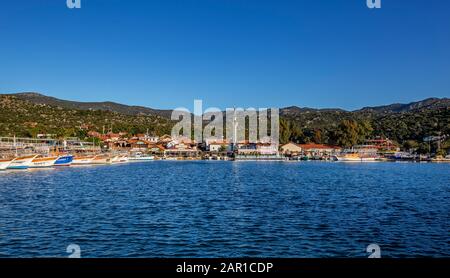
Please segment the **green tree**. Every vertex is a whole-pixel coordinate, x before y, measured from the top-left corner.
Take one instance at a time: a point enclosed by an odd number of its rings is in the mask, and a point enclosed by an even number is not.
[[[290,126],[288,121],[282,118],[280,118],[280,142],[281,144],[285,144],[289,142],[290,138],[292,133],[291,134]]]
[[[352,120],[343,120],[339,125],[338,129],[335,136],[336,136],[336,141],[338,145],[345,147],[350,147],[354,145],[358,142],[359,134],[358,124],[356,121]]]
[[[417,141],[413,140],[408,140],[403,143],[403,148],[406,150],[415,150],[419,148],[419,143]]]
[[[314,142],[317,144],[321,144],[322,142],[322,133],[320,129],[316,129],[314,132]]]
[[[371,136],[373,132],[373,128],[369,120],[364,120],[358,123],[357,122],[358,138],[358,143],[364,143],[366,139],[367,139]]]

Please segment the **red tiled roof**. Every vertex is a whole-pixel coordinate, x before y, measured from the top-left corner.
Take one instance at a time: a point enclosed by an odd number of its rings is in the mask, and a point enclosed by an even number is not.
[[[310,143],[308,144],[295,144],[298,146],[302,148],[303,149],[340,149],[340,147],[336,146],[332,146],[320,144]]]

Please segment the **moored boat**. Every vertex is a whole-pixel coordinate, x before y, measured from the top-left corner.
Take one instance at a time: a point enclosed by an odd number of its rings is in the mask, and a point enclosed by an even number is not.
[[[59,158],[55,156],[51,157],[44,157],[40,155],[39,155],[31,161],[29,168],[44,168],[53,167],[55,163],[58,159]]]
[[[115,164],[120,163],[125,163],[129,161],[129,160],[128,156],[124,155],[117,155],[111,158],[111,163]]]
[[[31,155],[29,156],[19,157],[15,159],[8,165],[7,169],[28,169],[32,162],[38,155]]]
[[[73,156],[71,155],[64,155],[59,157],[57,157],[59,158],[55,161],[54,166],[70,166],[72,164],[73,160]]]
[[[94,157],[91,163],[92,164],[111,164],[111,158],[109,156],[105,155],[98,155]]]
[[[348,162],[373,162],[377,161],[378,157],[371,155],[367,155],[359,153],[345,153],[343,154],[334,156],[335,160],[339,161]]]
[[[111,163],[118,163],[119,161],[119,156],[115,156],[111,157]]]
[[[125,163],[129,162],[129,157],[127,155],[123,155],[119,157],[119,163]]]
[[[432,162],[450,162],[450,155],[449,155],[445,157],[441,156],[438,156],[434,158],[431,159]]]
[[[74,165],[87,165],[92,164],[92,162],[95,157],[96,156],[75,156],[72,163]]]
[[[8,168],[10,164],[15,160],[13,159],[0,159],[0,170],[4,170]]]
[[[136,153],[135,155],[128,158],[130,162],[131,161],[133,162],[146,161],[152,161],[154,160],[154,156],[148,156],[144,155],[141,153]]]

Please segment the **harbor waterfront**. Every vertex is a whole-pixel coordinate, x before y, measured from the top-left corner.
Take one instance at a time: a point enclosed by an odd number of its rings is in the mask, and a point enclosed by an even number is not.
[[[159,137],[146,134],[130,135],[124,133],[117,135],[110,133],[104,135],[98,134],[101,146],[97,146],[93,143],[77,138],[64,138],[60,139],[46,138],[30,138],[0,137],[0,170],[23,170],[37,168],[46,168],[75,165],[88,165],[111,164],[160,160],[215,160],[238,161],[296,161],[311,160],[349,162],[409,161],[418,162],[450,162],[450,157],[447,150],[437,148],[438,153],[420,154],[413,150],[403,151],[389,139],[381,138],[366,140],[366,144],[353,146],[348,149],[336,146],[312,143],[304,144],[299,144],[291,142],[285,144],[261,142],[238,141],[210,139],[200,142],[184,137],[172,137],[168,135]],[[439,137],[439,141],[446,137]]]
[[[367,257],[366,247],[372,243],[380,245],[382,257],[449,257],[450,165],[434,163],[364,163],[296,162],[154,161],[142,163],[121,163],[108,166],[62,167],[7,171],[0,172],[0,257],[67,257],[66,249],[69,244],[79,244],[82,257],[342,257]]]

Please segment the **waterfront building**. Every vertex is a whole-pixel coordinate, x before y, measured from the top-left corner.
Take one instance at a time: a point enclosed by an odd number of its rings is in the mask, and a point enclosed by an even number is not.
[[[374,155],[378,153],[379,151],[379,150],[378,146],[374,145],[356,145],[352,147],[352,151],[354,152],[366,154],[372,154]]]
[[[290,143],[285,144],[280,147],[281,152],[286,155],[292,156],[296,156],[300,154],[302,150],[302,148],[297,144],[292,142],[288,142]]]
[[[150,143],[148,147],[148,151],[149,153],[154,155],[163,156],[166,149],[163,145]]]
[[[149,142],[139,139],[131,139],[126,142],[130,145],[130,150],[134,152],[145,152],[148,150]]]
[[[159,142],[159,139],[161,139],[157,136],[151,136],[148,134],[138,134],[134,136],[131,139],[139,140],[144,141],[151,143],[155,143]]]
[[[309,143],[307,144],[298,144],[298,145],[301,149],[301,151],[304,155],[308,157],[319,158],[330,157],[337,154],[341,152],[341,148],[337,146],[333,146],[321,144]]]
[[[279,160],[283,159],[279,153],[277,144],[265,143],[250,143],[247,141],[241,141],[236,144],[236,148],[235,159],[238,160]]]
[[[228,140],[207,140],[209,139],[205,140],[206,150],[212,152],[218,152],[223,151],[228,152],[232,151],[232,146]]]
[[[378,138],[366,140],[366,145],[375,146],[378,150],[380,152],[396,152],[400,151],[400,148],[394,142],[387,138],[384,138],[380,137]]]
[[[256,150],[259,155],[277,155],[277,157],[279,153],[278,150],[278,146],[277,144],[265,143],[257,143],[256,146]]]
[[[189,143],[180,142],[176,144],[171,144],[167,146],[166,147],[164,151],[164,157],[169,158],[185,159],[200,158],[201,154],[201,152],[197,147],[195,144]]]

